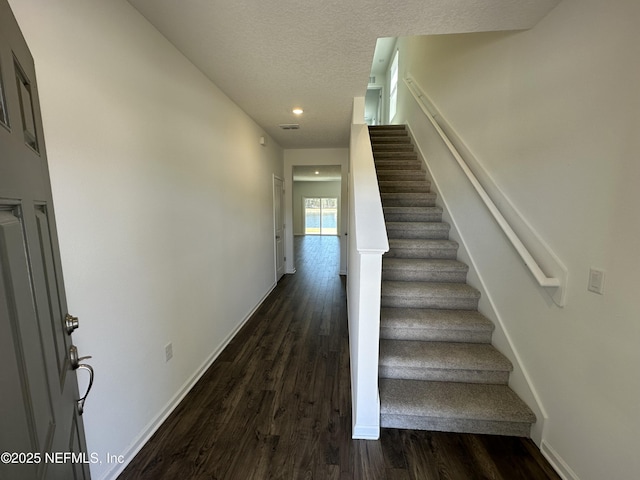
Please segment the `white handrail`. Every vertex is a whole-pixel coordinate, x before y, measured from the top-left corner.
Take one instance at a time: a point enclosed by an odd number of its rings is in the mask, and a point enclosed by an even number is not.
[[[494,218],[522,259],[540,286],[547,288],[557,288],[562,286],[561,279],[554,277],[549,277],[545,274],[494,203],[455,147],[435,119],[423,101],[424,96],[418,89],[410,78],[405,78],[408,89],[447,147]]]

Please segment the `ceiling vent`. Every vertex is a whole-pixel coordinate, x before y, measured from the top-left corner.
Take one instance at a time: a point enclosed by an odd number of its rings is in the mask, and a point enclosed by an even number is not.
[[[376,82],[376,77],[374,76],[370,76],[369,79],[369,84],[375,84]]]
[[[298,124],[281,124],[278,126],[284,130],[296,130],[300,128],[300,125]]]

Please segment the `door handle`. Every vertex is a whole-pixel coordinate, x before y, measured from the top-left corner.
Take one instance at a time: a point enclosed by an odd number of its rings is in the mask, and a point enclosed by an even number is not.
[[[80,364],[76,369],[84,369],[89,371],[90,375],[89,383],[86,391],[84,396],[77,400],[77,404],[78,414],[82,416],[84,409],[84,404],[87,397],[92,387],[94,378],[94,370],[90,365],[86,364]]]
[[[79,323],[78,318],[73,316],[68,313],[65,316],[65,325],[66,331],[68,335],[71,335],[73,331],[77,329],[79,327]]]
[[[92,387],[94,378],[94,371],[91,365],[79,363],[83,360],[88,359],[93,357],[89,356],[79,357],[78,351],[76,345],[71,345],[69,352],[69,358],[72,370],[76,370],[83,369],[89,371],[90,375],[89,382],[85,395],[78,399],[77,402],[78,414],[82,416],[84,409],[84,404],[87,397]]]
[[[77,370],[80,366],[80,362],[83,360],[88,359],[93,357],[89,356],[79,357],[78,351],[76,346],[75,345],[71,345],[69,352],[69,358],[72,369]]]

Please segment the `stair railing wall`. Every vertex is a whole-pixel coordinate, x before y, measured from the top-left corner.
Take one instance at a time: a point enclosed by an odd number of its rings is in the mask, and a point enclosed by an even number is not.
[[[352,437],[359,439],[378,439],[380,434],[380,404],[378,386],[378,376],[382,256],[389,247],[368,129],[364,122],[364,98],[355,98],[354,103],[354,122],[351,127],[350,149],[349,200],[349,228],[347,294],[350,348],[353,426]]]
[[[469,166],[471,162],[477,169],[482,167],[445,121],[432,102],[419,86],[414,79],[409,76],[404,79],[406,86],[420,108],[440,137],[502,231],[529,270],[539,286],[545,289],[555,304],[561,307],[565,307],[568,276],[567,269],[554,253],[539,236],[500,190],[489,178],[487,173],[483,171],[483,176],[486,180],[483,186]],[[510,222],[505,217],[485,188],[488,182],[491,186],[495,196],[499,196],[499,202],[502,209],[509,212]],[[523,233],[529,240],[529,248],[521,239]],[[537,259],[531,254],[532,244],[536,251]],[[544,269],[551,273],[547,275],[541,266],[541,259],[544,259]],[[516,223],[521,234],[517,234],[513,227]],[[460,150],[464,151],[465,155],[461,155]]]

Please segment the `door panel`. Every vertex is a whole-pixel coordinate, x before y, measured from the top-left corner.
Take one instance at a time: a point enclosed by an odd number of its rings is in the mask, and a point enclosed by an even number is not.
[[[12,368],[8,371],[3,367],[3,393],[0,426],[2,433],[3,451],[18,452],[41,452],[46,443],[52,423],[52,412],[50,396],[46,388],[46,371],[36,344],[32,342],[23,343],[23,338],[38,337],[37,328],[33,321],[34,317],[25,247],[23,239],[21,221],[13,212],[0,211],[0,265],[2,269],[2,290],[0,294],[4,308],[2,327],[3,339],[11,339],[10,349],[14,358],[4,358]],[[3,462],[0,466],[8,478],[23,476],[23,478],[36,478],[37,465],[5,465]],[[5,392],[10,394],[5,399]]]
[[[65,329],[66,305],[49,178],[34,65],[31,56],[6,0],[0,0],[0,299],[0,359],[2,367],[0,373],[0,452],[39,455],[39,460],[32,463],[0,463],[0,480],[43,479],[50,480],[89,479],[89,465],[81,454],[86,452],[83,424],[76,402],[79,398],[76,372],[68,359],[73,337]],[[47,454],[63,454],[72,452],[75,460],[47,461]]]
[[[68,348],[66,335],[59,327],[62,321],[63,315],[60,306],[59,298],[60,294],[57,287],[57,281],[54,262],[53,248],[51,238],[48,219],[46,213],[46,207],[42,205],[37,208],[35,212],[41,260],[44,270],[44,274],[43,278],[45,282],[46,294],[45,299],[48,303],[49,318],[50,322],[48,326],[51,330],[51,336],[55,341],[53,342],[54,356],[57,360],[58,372],[57,370],[59,384],[63,387],[67,369],[65,365],[68,358]]]
[[[45,451],[50,447],[49,442],[52,437],[54,423],[52,401],[48,386],[47,371],[40,342],[30,339],[40,339],[39,327],[31,293],[30,274],[26,254],[26,244],[23,234],[23,224],[13,212],[0,212],[0,249],[2,257],[2,268],[5,278],[5,285],[8,289],[5,294],[13,304],[8,319],[15,339],[20,350],[19,355],[23,359],[19,367],[23,379],[22,390],[28,392],[30,401],[28,406],[31,410],[29,418],[36,451]]]

